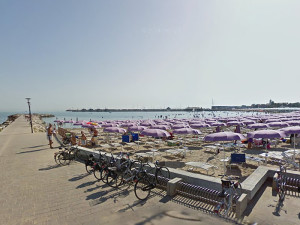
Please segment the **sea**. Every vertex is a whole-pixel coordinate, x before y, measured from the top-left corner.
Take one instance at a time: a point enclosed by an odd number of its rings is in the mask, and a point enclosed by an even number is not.
[[[62,120],[74,120],[72,121],[81,120],[89,121],[94,120],[100,121],[119,120],[137,120],[160,119],[173,119],[175,118],[180,119],[187,118],[185,119],[194,118],[203,118],[224,117],[247,116],[254,116],[264,114],[263,112],[252,112],[230,111],[211,111],[195,112],[175,111],[153,112],[77,112],[63,111],[59,111],[53,112],[46,111],[42,112],[33,112],[31,113],[53,114],[55,117],[46,118],[42,119],[47,123],[53,123],[55,119]],[[9,115],[15,114],[21,112],[0,112],[0,123],[4,123]],[[66,124],[66,126],[70,126],[70,124]]]
[[[41,112],[43,113],[52,114],[56,116],[49,118],[44,118],[45,123],[53,123],[55,119],[62,120],[74,120],[72,121],[83,120],[88,121],[95,120],[99,121],[122,120],[138,120],[159,119],[173,119],[175,118],[180,119],[187,118],[185,119],[194,118],[206,118],[221,117],[248,116],[253,116],[263,114],[259,112],[255,112],[225,111],[219,111],[215,112],[211,111],[195,112],[173,111],[155,112],[73,112],[66,111],[62,112]],[[71,124],[65,124],[65,126],[71,126]]]

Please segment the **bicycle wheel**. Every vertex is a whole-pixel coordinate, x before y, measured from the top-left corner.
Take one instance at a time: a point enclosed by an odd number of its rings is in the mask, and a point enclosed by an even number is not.
[[[166,167],[159,167],[161,168],[157,169],[156,174],[156,178],[157,176],[165,178],[170,179],[170,173],[168,168]]]
[[[54,159],[56,163],[56,164],[60,164],[57,157],[59,153],[60,155],[60,152],[59,152],[55,152],[54,155]]]
[[[106,181],[109,186],[116,188],[121,184],[123,179],[121,175],[117,174],[116,172],[110,171],[109,171],[106,177]]]
[[[144,200],[148,198],[150,194],[151,189],[150,187],[152,186],[150,182],[146,177],[143,177],[137,181],[134,187],[134,192],[136,197],[140,200]]]
[[[60,165],[65,165],[69,164],[69,160],[68,153],[64,152],[62,152],[58,154],[57,157],[58,160]]]
[[[88,160],[87,162],[86,160],[85,167],[85,168],[88,174],[92,174],[94,172],[93,163],[93,162]]]
[[[107,168],[103,168],[105,169],[100,170],[100,176],[101,180],[105,183],[107,183],[107,179],[108,173],[109,172]]]
[[[100,167],[98,163],[97,166],[95,166],[93,173],[95,178],[99,181],[101,180],[101,170],[103,170],[101,166]]]

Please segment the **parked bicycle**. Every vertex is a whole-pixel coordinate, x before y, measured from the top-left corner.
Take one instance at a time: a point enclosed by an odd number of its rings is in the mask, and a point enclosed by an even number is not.
[[[275,173],[277,173],[277,177],[275,181],[276,183],[276,191],[279,197],[279,201],[281,202],[284,201],[285,197],[286,189],[286,166],[284,164],[280,164],[279,166],[279,170]]]
[[[230,211],[235,207],[236,207],[236,202],[237,196],[241,195],[241,191],[242,189],[241,185],[239,181],[241,177],[236,176],[220,175],[221,177],[222,186],[222,190],[218,196],[222,198],[222,199],[221,203],[214,207],[214,213],[221,214],[227,216]]]
[[[144,200],[148,198],[152,189],[153,189],[158,185],[160,184],[162,178],[170,178],[170,173],[168,168],[164,166],[160,166],[158,161],[156,161],[154,171],[153,170],[151,171],[155,173],[154,174],[150,173],[145,170],[141,172],[140,178],[137,181],[134,187],[134,192],[136,196],[139,200]]]

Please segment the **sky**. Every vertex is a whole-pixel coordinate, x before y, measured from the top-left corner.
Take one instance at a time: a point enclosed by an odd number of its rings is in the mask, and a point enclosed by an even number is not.
[[[300,66],[299,60],[300,52],[300,0],[293,0],[217,0],[86,0],[0,0],[0,111],[26,111],[28,107],[25,98],[30,96],[32,111],[56,111],[81,108],[170,108],[200,107],[209,108],[213,105],[250,105],[254,103],[266,103],[271,99],[276,102],[299,102]]]

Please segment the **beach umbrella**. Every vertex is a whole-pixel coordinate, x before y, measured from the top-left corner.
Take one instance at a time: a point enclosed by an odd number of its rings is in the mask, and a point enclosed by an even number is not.
[[[280,129],[280,131],[282,131],[287,135],[294,134],[294,161],[295,159],[295,150],[296,152],[295,147],[295,134],[300,134],[300,126],[294,126],[292,127],[288,127]]]
[[[128,127],[136,125],[136,123],[132,123],[128,122],[127,123],[123,123],[122,122],[121,127],[127,127],[128,129]]]
[[[255,124],[256,122],[252,120],[241,120],[242,123],[246,125]]]
[[[142,131],[141,134],[142,135],[150,136],[155,137],[167,137],[171,136],[170,133],[164,130],[160,129],[146,129]]]
[[[190,127],[195,129],[199,128],[208,127],[212,127],[208,124],[201,123],[203,124],[198,123],[200,124],[191,124]]]
[[[188,128],[190,128],[190,126],[188,124],[182,123],[177,124],[179,123],[175,124],[172,126],[172,129]]]
[[[124,128],[116,127],[107,127],[102,131],[106,132],[115,133],[119,133],[123,134],[127,132],[126,131]]]
[[[119,125],[115,123],[109,123],[105,124],[102,124],[102,127],[118,127]]]
[[[240,125],[244,125],[243,122],[237,121],[231,121],[227,123],[227,126],[231,126]]]
[[[226,126],[226,124],[224,123],[219,122],[215,122],[209,125],[217,127],[222,126]]]
[[[170,126],[166,125],[155,125],[151,126],[151,129],[156,129],[169,130],[171,129]]]
[[[298,120],[293,120],[285,122],[287,123],[291,126],[296,126],[300,125],[300,121]]]
[[[140,126],[134,125],[136,126],[132,126],[128,127],[128,131],[131,131],[129,132],[134,131],[142,131],[146,129],[149,129],[145,126]]]
[[[181,128],[179,129],[174,129],[173,132],[175,134],[193,134],[197,135],[202,133],[198,130],[190,128]]]
[[[141,122],[140,125],[145,126],[150,126],[157,125],[152,121],[143,121],[145,122]]]
[[[266,138],[271,139],[278,138],[282,138],[286,137],[286,135],[283,131],[275,130],[258,130],[260,131],[256,131],[247,133],[247,138]]]
[[[288,123],[284,122],[271,122],[266,124],[268,124],[268,126],[273,127],[287,127],[290,125]]]
[[[269,128],[269,125],[264,123],[254,123],[256,124],[251,124],[247,126],[248,128],[252,129]]]
[[[204,137],[204,141],[208,141],[212,142],[221,141],[223,144],[224,162],[223,160],[224,166],[224,175],[225,173],[225,154],[224,145],[224,141],[242,140],[246,139],[245,136],[239,133],[229,132],[220,132],[216,133],[210,134]]]

